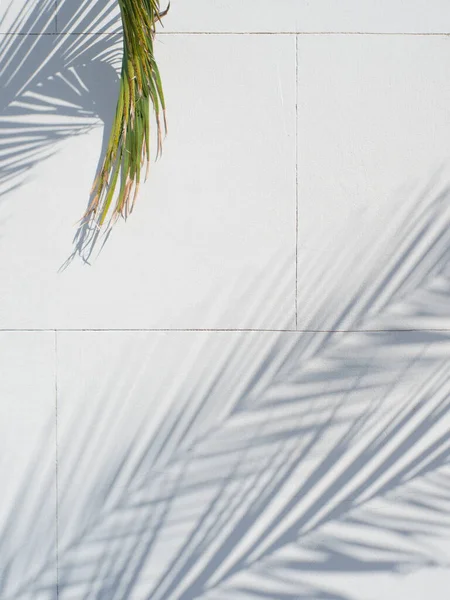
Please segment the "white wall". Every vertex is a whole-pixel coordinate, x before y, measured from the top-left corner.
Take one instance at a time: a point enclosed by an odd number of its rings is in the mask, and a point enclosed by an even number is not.
[[[169,135],[129,221],[116,226],[100,254],[72,243],[87,202],[116,101],[121,41],[115,1],[0,0],[0,482],[0,599],[174,600],[239,598],[377,600],[447,600],[450,583],[450,410],[450,271],[449,267],[450,7],[445,1],[174,0],[156,45],[168,103]]]

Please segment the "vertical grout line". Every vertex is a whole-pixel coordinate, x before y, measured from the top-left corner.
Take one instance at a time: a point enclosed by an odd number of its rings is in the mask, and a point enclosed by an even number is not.
[[[298,96],[299,92],[298,85],[298,34],[295,37],[295,329],[298,330],[298,220],[299,200],[298,196],[299,192],[298,187],[298,138]]]
[[[58,33],[58,0],[54,0],[54,8],[55,14],[54,21],[55,29],[55,33]]]
[[[58,436],[58,334],[55,328],[54,333],[55,368],[55,494],[56,498],[55,507],[56,537],[56,549],[55,553],[56,565],[56,599],[58,600],[59,596],[59,465]]]

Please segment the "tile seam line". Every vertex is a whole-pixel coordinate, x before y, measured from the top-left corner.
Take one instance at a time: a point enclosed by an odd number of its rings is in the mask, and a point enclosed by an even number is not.
[[[298,125],[299,119],[298,114],[299,92],[299,60],[298,51],[299,53],[298,34],[295,37],[295,329],[298,330],[298,247],[299,243],[298,234],[299,225],[298,221],[299,215],[299,155],[298,144],[299,138]]]
[[[178,31],[159,31],[156,36],[165,35],[270,35],[297,35],[311,36],[322,35],[355,35],[362,36],[366,35],[387,36],[450,36],[450,31],[444,32],[403,32],[399,31],[395,32],[379,32],[349,31],[339,31],[334,31],[213,31],[209,32],[193,31],[188,32]]]
[[[55,384],[55,532],[56,540],[55,559],[56,563],[55,567],[56,573],[56,600],[59,600],[59,457],[58,434],[58,355],[58,330],[54,330],[54,344]]]
[[[358,329],[277,329],[251,328],[110,328],[106,329],[96,328],[90,328],[86,329],[78,328],[45,329],[33,328],[24,328],[22,329],[0,329],[0,333],[81,333],[85,332],[104,333],[119,333],[123,332],[138,333],[154,332],[171,333],[209,332],[214,333],[230,332],[281,333],[431,333],[435,332],[450,333],[450,328],[384,328],[376,329],[372,328]]]
[[[194,31],[175,31],[171,32],[167,31],[162,31],[157,33],[157,37],[174,35],[179,36],[233,36],[237,35],[244,36],[306,36],[393,36],[420,37],[446,37],[450,36],[450,32],[374,32],[352,31],[282,31],[268,32],[248,31],[244,32],[222,31],[212,31],[208,32]],[[114,32],[83,31],[27,32],[14,31],[8,32],[0,32],[0,36],[64,36],[75,35],[82,36],[86,35],[107,36],[113,36],[121,33],[120,29]]]

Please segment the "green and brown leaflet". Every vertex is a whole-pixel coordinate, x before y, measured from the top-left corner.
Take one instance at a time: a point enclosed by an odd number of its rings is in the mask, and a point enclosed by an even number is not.
[[[121,216],[125,218],[132,212],[142,178],[142,170],[147,177],[149,167],[152,109],[154,113],[157,131],[156,140],[156,158],[161,154],[163,133],[167,132],[165,99],[159,71],[154,55],[154,42],[156,26],[167,13],[170,5],[161,12],[159,0],[118,0],[120,8],[123,30],[123,54],[119,95],[115,116],[103,163],[94,183],[92,193],[92,199],[83,220],[101,228],[107,220],[109,227]]]

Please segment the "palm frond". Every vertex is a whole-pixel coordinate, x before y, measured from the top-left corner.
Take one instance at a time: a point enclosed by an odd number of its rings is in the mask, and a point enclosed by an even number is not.
[[[120,90],[116,113],[104,161],[93,187],[94,197],[85,215],[86,220],[93,219],[101,227],[104,223],[114,199],[114,195],[119,182],[119,192],[113,211],[113,218],[120,216],[127,217],[132,211],[141,181],[141,168],[146,165],[148,170],[150,155],[150,122],[151,118],[149,107],[151,102],[156,117],[157,133],[157,142],[156,157],[162,152],[162,118],[166,130],[165,102],[161,79],[154,55],[155,24],[161,19],[159,0],[145,0],[141,3],[134,0],[119,0],[123,27],[124,43]]]
[[[66,24],[64,34],[54,34],[54,0],[46,0],[30,7],[26,4],[17,16],[15,29],[17,35],[0,36],[0,82],[2,89],[0,104],[0,197],[20,186],[31,175],[33,167],[56,152],[59,143],[72,136],[83,134],[100,125],[104,128],[104,137],[93,192],[89,200],[86,216],[76,234],[74,254],[88,260],[98,239],[98,224],[102,214],[106,220],[105,201],[111,190],[111,212],[120,207],[125,216],[131,209],[143,173],[141,168],[149,161],[152,114],[150,105],[155,101],[156,131],[156,154],[161,153],[161,142],[165,125],[165,104],[160,75],[153,53],[155,28],[165,13],[159,14],[159,3],[153,1],[140,5],[138,13],[129,11],[126,0],[123,5],[123,19],[128,25],[129,35],[124,35],[120,18],[114,9],[118,2],[96,2],[86,0],[76,3],[62,0],[57,4]],[[134,103],[128,115],[119,110],[127,88]],[[110,176],[117,172],[117,199],[113,192]],[[97,35],[93,29],[101,23],[108,31],[107,35]],[[121,169],[132,149],[135,159],[128,161],[128,171]],[[110,100],[117,94],[120,98],[116,110]],[[88,30],[92,33],[80,36],[71,33]],[[139,63],[139,79],[132,74]],[[139,37],[135,36],[130,28],[137,28]],[[121,154],[122,162],[114,161]],[[129,195],[119,196],[121,190]]]

